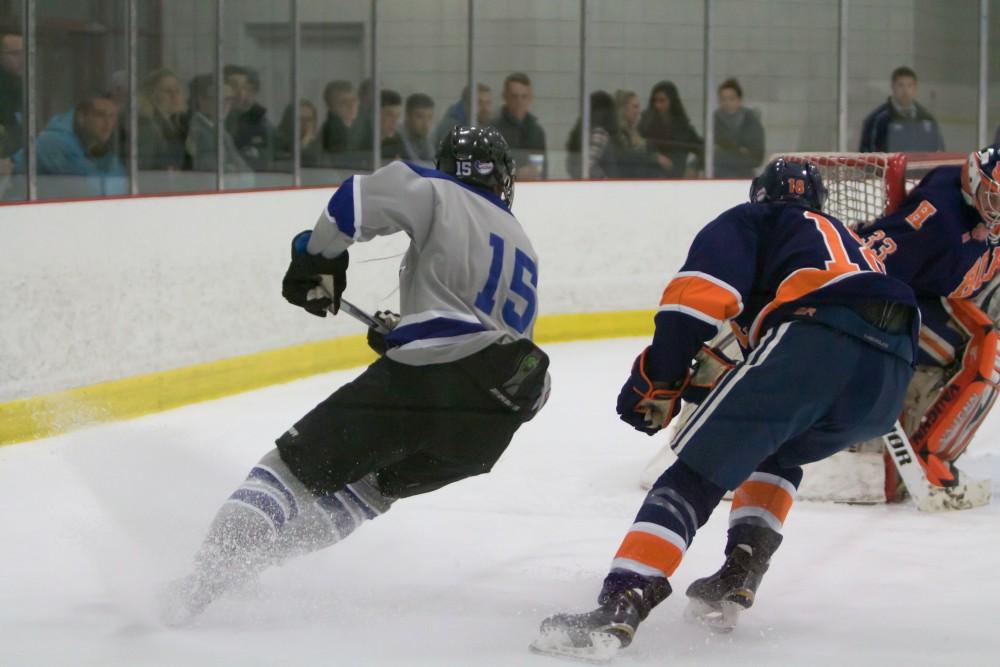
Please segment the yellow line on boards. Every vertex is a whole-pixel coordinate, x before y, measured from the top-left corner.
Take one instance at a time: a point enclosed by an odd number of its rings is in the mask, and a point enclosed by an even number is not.
[[[126,419],[294,380],[320,373],[366,365],[375,359],[375,355],[366,345],[364,336],[349,336],[273,350],[186,367],[125,378],[0,404],[0,445],[18,443],[59,434],[90,424]],[[577,340],[651,335],[653,329],[653,313],[649,311],[620,311],[542,316],[536,324],[535,339],[539,344]]]

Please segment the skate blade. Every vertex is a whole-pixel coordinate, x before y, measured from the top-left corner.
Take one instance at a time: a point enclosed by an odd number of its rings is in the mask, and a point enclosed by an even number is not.
[[[557,657],[592,664],[603,664],[612,660],[617,654],[621,646],[620,640],[612,634],[606,632],[594,631],[587,634],[591,645],[580,646],[575,644],[569,633],[564,629],[550,629],[543,632],[528,646],[533,653]]]
[[[690,598],[684,612],[684,619],[690,623],[701,625],[715,632],[722,633],[732,632],[738,624],[740,614],[744,611],[744,607],[734,602],[725,601],[714,603],[695,598]]]

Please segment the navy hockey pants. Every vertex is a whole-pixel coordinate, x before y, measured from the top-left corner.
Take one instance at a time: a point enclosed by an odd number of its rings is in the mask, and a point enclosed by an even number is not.
[[[728,374],[692,415],[684,428],[676,436],[671,446],[686,465],[720,488],[735,489],[768,458],[783,468],[792,468],[827,457],[853,444],[888,432],[899,414],[913,369],[907,361],[830,327],[818,323],[791,321],[772,328],[744,362]]]

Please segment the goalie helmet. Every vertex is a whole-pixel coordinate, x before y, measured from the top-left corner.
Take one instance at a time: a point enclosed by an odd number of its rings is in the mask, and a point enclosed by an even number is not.
[[[450,175],[467,184],[487,189],[494,193],[498,188],[501,198],[508,206],[512,206],[515,174],[515,165],[507,143],[500,131],[493,127],[462,126],[456,125],[442,138],[436,155],[435,168]]]
[[[794,161],[783,158],[777,158],[768,163],[759,175],[753,179],[750,189],[750,202],[785,202],[796,203],[816,211],[822,211],[827,196],[827,192],[818,168],[809,161]]]
[[[971,153],[962,172],[962,189],[965,202],[977,209],[986,227],[991,242],[996,243],[1000,242],[1000,143]]]

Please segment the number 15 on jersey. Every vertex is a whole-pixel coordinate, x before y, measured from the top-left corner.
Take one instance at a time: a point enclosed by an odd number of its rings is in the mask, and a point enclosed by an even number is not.
[[[538,274],[535,262],[519,248],[515,248],[513,270],[510,285],[510,291],[524,299],[525,304],[522,312],[518,313],[516,304],[510,299],[505,300],[501,312],[502,320],[519,333],[524,333],[535,317]],[[492,257],[486,284],[476,297],[475,307],[491,316],[496,305],[496,294],[503,268],[505,252],[505,239],[491,232],[489,240],[492,251]]]

